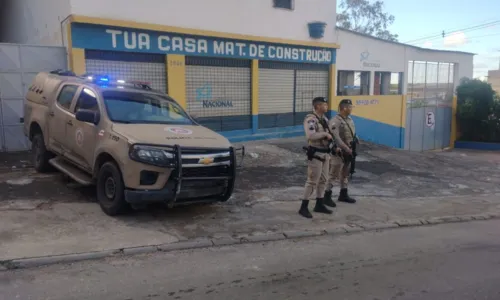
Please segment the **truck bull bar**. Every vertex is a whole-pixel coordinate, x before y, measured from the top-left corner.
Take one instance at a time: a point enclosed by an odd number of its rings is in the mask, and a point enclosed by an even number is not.
[[[170,145],[146,144],[140,143],[131,146],[131,150],[134,146],[142,147],[140,146],[155,148],[172,154],[169,165],[152,164],[159,167],[172,170],[169,179],[165,185],[161,190],[149,190],[146,197],[143,191],[134,190],[125,193],[130,196],[130,201],[141,202],[147,198],[153,201],[161,201],[166,203],[168,207],[173,207],[178,201],[180,195],[187,202],[181,201],[179,205],[193,202],[209,202],[216,201],[225,202],[230,198],[234,190],[237,169],[242,167],[245,154],[245,147],[241,146],[237,148],[233,146],[221,148],[193,147],[184,147],[177,144],[172,146]],[[206,186],[203,182],[211,180],[218,182],[224,180],[225,187],[222,194],[218,194],[216,186],[206,187],[205,191],[200,190],[200,196],[196,195],[197,185]],[[131,152],[130,157],[136,161]],[[187,184],[190,180],[193,184]],[[183,185],[188,186],[183,189]],[[191,197],[195,200],[190,201]],[[209,194],[214,191],[213,195]],[[203,162],[206,158],[207,162]]]
[[[228,179],[228,185],[224,193],[221,197],[220,202],[226,202],[230,198],[233,192],[236,178],[236,170],[242,167],[245,154],[245,147],[243,146],[236,148],[232,146],[228,148],[216,148],[194,147],[188,147],[189,151],[225,151],[229,150],[230,156],[230,170],[228,176],[204,177],[183,177],[182,148],[179,144],[173,145],[174,155],[174,159],[176,163],[174,174],[175,185],[174,189],[175,193],[173,197],[166,201],[169,208],[173,207],[181,191],[182,184],[184,180],[205,180]],[[238,166],[237,164],[236,152],[241,152],[240,164]]]

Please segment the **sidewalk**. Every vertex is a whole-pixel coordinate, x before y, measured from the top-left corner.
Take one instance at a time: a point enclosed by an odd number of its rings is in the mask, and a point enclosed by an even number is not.
[[[372,197],[358,197],[359,202],[355,205],[339,204],[332,216],[314,214],[314,220],[304,219],[297,214],[299,201],[274,201],[265,197],[258,199],[253,205],[236,208],[230,205],[201,206],[164,210],[139,212],[132,216],[114,219],[104,215],[96,203],[57,203],[44,207],[41,201],[3,203],[0,207],[0,261],[19,258],[46,256],[118,249],[151,245],[167,244],[196,239],[220,239],[279,234],[289,231],[319,231],[334,227],[364,227],[374,224],[389,224],[395,221],[404,222],[408,220],[429,220],[440,217],[480,215],[500,215],[500,194],[478,196],[473,198],[466,196],[415,198],[402,201]],[[293,189],[283,189],[282,193],[294,195],[299,191]]]

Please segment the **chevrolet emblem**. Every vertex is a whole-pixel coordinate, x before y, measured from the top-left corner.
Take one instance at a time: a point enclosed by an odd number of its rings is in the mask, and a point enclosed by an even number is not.
[[[198,162],[199,164],[203,164],[206,165],[210,164],[214,162],[214,158],[207,157],[205,158],[201,158]]]

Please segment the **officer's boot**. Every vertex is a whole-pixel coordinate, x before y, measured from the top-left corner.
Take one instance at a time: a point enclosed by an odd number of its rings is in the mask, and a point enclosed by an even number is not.
[[[348,195],[348,191],[347,188],[343,188],[342,190],[341,188],[340,194],[338,198],[338,201],[342,202],[351,203],[356,203],[356,200],[352,198]]]
[[[309,200],[303,200],[300,208],[299,213],[300,215],[306,218],[311,218],[313,217],[308,208]]]
[[[324,199],[322,198],[317,198],[316,200],[316,204],[314,208],[314,211],[319,213],[332,214],[333,212],[327,208],[324,204]]]
[[[324,203],[327,206],[333,207],[336,207],[336,203],[333,201],[332,196],[332,192],[331,190],[327,190],[326,192],[325,190]]]

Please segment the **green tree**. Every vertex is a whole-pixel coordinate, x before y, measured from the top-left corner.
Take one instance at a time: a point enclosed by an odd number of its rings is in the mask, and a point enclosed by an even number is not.
[[[388,28],[395,20],[394,16],[384,11],[384,2],[378,0],[372,3],[370,0],[341,0],[340,7],[341,11],[337,13],[337,26],[361,33],[366,34],[390,41],[398,41],[398,35],[390,32]]]
[[[456,90],[457,98],[457,122],[461,133],[460,140],[484,142],[500,142],[500,102],[495,92],[489,83],[482,81],[478,79],[462,78],[459,85]]]

